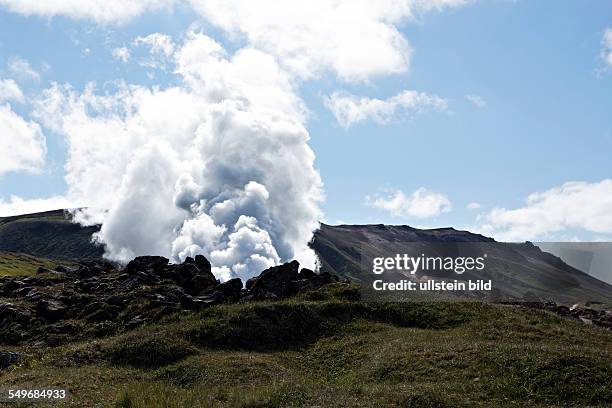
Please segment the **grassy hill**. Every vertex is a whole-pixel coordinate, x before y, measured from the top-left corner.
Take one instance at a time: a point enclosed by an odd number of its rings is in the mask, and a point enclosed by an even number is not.
[[[98,227],[82,227],[70,221],[70,216],[62,210],[40,213],[0,218],[0,251],[22,253],[38,257],[73,260],[96,259],[101,257],[104,249],[91,243],[92,234],[98,231]]]
[[[24,349],[31,357],[0,375],[2,385],[67,387],[72,395],[68,406],[161,407],[382,407],[556,407],[579,406],[608,407],[612,404],[612,332],[567,320],[543,311],[479,303],[404,303],[382,304],[346,301],[323,295],[321,302],[302,299],[217,306],[196,314],[170,317],[160,323],[115,336],[43,350],[33,347]]]
[[[39,267],[43,267],[51,269],[56,267],[61,263],[58,261],[45,258],[31,256],[26,254],[6,252],[0,252],[0,276],[9,276],[28,275],[35,274]]]

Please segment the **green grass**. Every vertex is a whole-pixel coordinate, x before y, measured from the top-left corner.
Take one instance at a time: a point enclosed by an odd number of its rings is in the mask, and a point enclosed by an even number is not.
[[[127,334],[43,350],[33,348],[26,350],[31,356],[19,366],[0,375],[2,385],[67,386],[72,394],[70,406],[150,407],[291,407],[295,406],[366,407],[394,406],[399,407],[555,407],[578,406],[609,407],[612,403],[612,333],[600,328],[579,324],[542,311],[477,303],[366,303],[328,299],[324,301],[295,300],[275,303],[250,303],[215,307],[197,314],[172,317],[158,324],[143,327]]]
[[[4,252],[0,252],[0,276],[34,275],[39,267],[53,268],[59,265],[59,262],[44,258],[36,257],[20,253]]]

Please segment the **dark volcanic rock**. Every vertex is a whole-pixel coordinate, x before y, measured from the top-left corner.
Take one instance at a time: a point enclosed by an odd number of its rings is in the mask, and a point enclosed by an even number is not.
[[[194,259],[190,257],[187,257],[184,262],[185,263],[194,264],[198,267],[201,272],[206,273],[211,273],[212,267],[209,261],[202,255],[196,255]]]
[[[266,269],[258,277],[253,280],[249,280],[249,289],[255,299],[266,299],[281,298],[289,296],[293,294],[291,288],[290,282],[296,280],[298,277],[299,263],[295,260],[288,263]]]
[[[56,267],[53,269],[57,272],[64,273],[72,273],[76,272],[77,268],[74,268],[62,265],[60,265]]]
[[[56,273],[58,272],[44,267],[39,267],[37,271],[37,274],[51,274]]]
[[[127,273],[133,273],[139,271],[149,273],[153,273],[159,270],[168,265],[169,261],[167,258],[159,256],[141,256],[135,258],[127,264],[126,269]]]
[[[328,274],[319,274],[307,269],[299,271],[299,263],[295,261],[267,269],[247,282],[247,289],[243,289],[243,283],[238,277],[220,284],[212,272],[210,263],[202,254],[192,258],[187,258],[183,264],[170,264],[167,258],[152,256],[136,257],[123,269],[108,263],[96,261],[87,261],[57,270],[40,269],[38,275],[27,277],[0,277],[0,296],[15,299],[14,303],[0,303],[0,344],[21,344],[30,340],[53,345],[79,338],[109,335],[121,330],[133,328],[185,310],[200,310],[213,305],[260,299],[282,299],[338,280]]]
[[[235,302],[240,298],[243,284],[240,278],[234,278],[223,283],[219,285],[215,288],[215,292],[220,293],[224,298],[224,302]]]
[[[121,307],[103,302],[93,302],[84,308],[82,315],[87,320],[91,322],[99,322],[109,320],[114,320],[118,316],[122,309]]]
[[[61,319],[65,317],[68,309],[66,305],[62,302],[58,300],[52,299],[43,299],[38,302],[36,309],[38,315],[46,319],[51,320],[57,320]]]
[[[176,266],[175,270],[178,276],[178,281],[174,281],[184,288],[186,292],[192,295],[198,295],[212,289],[217,286],[218,282],[210,269],[205,267],[202,270],[196,263],[186,263]]]
[[[301,269],[297,277],[298,281],[299,280],[305,279],[310,280],[316,277],[317,275],[315,272],[310,269],[306,268],[302,268],[304,269]]]
[[[9,303],[0,304],[0,329],[6,325],[14,322],[18,323],[22,325],[27,325],[31,320],[32,316],[32,312],[30,309],[23,307],[15,306]]]
[[[0,370],[2,370],[6,369],[12,365],[15,364],[19,362],[23,359],[23,355],[21,353],[15,352],[0,352]]]

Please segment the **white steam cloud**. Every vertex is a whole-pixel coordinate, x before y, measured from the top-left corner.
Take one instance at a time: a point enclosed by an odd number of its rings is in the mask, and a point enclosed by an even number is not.
[[[66,167],[71,200],[86,199],[92,208],[77,212],[76,219],[83,224],[103,223],[97,239],[104,244],[108,259],[125,262],[135,256],[149,254],[165,255],[178,262],[189,256],[204,254],[211,259],[216,276],[224,280],[234,277],[248,278],[279,262],[296,258],[305,265],[313,267],[317,258],[307,245],[321,217],[318,205],[322,198],[322,183],[314,165],[314,154],[308,145],[309,135],[303,124],[306,113],[288,78],[269,54],[246,48],[229,57],[220,45],[205,35],[191,33],[172,55],[175,71],[182,79],[182,85],[162,89],[120,84],[101,92],[91,83],[81,94],[68,86],[55,84],[45,91],[36,108],[36,115],[47,127],[65,136],[69,147],[69,157]]]

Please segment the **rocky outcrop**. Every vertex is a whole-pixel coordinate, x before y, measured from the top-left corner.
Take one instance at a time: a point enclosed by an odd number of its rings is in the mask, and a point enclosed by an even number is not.
[[[244,289],[242,280],[237,278],[221,283],[213,275],[210,262],[201,254],[193,258],[188,258],[181,264],[171,264],[167,258],[155,256],[138,257],[129,262],[124,269],[108,263],[92,261],[54,269],[40,268],[35,276],[0,277],[0,330],[3,334],[0,343],[17,344],[34,339],[51,343],[61,343],[65,338],[77,336],[95,336],[106,335],[118,330],[130,329],[174,313],[201,309],[218,304],[267,299],[282,299],[304,292],[317,289],[326,284],[339,281],[330,274],[317,274],[307,268],[300,271],[298,262],[294,261],[267,269],[258,276],[249,280]]]
[[[246,286],[249,291],[249,296],[254,299],[258,300],[269,299],[276,299],[294,296],[295,294],[309,290],[314,290],[324,285],[331,283],[338,282],[338,278],[328,273],[318,274],[309,269],[303,269],[299,272],[299,264],[296,260],[292,262],[277,266],[272,267],[264,271],[257,277],[252,278],[248,280]]]
[[[540,309],[552,312],[560,316],[568,318],[587,324],[591,324],[610,329],[612,329],[612,311],[592,308],[581,304],[576,304],[570,307],[564,305],[560,305],[554,302],[503,302],[507,304],[517,305],[534,309]]]

